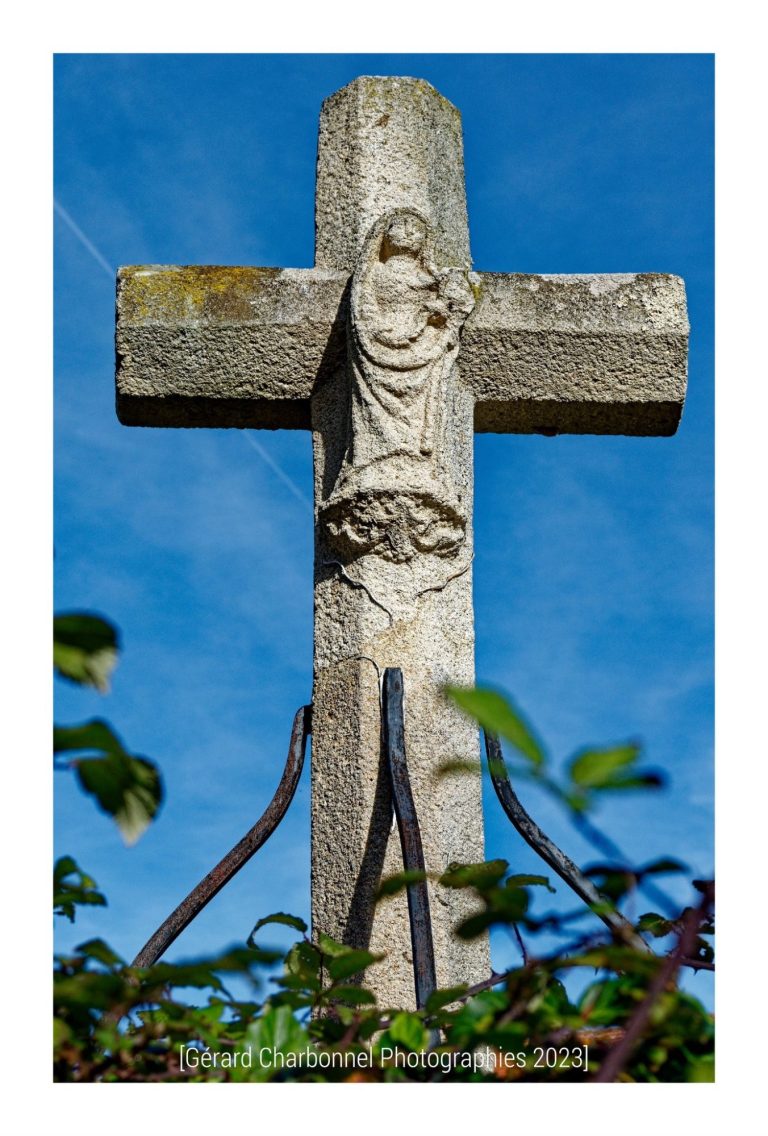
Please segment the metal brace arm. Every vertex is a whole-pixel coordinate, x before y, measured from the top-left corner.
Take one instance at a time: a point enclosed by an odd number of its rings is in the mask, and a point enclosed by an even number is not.
[[[404,733],[403,700],[403,676],[400,668],[388,668],[384,671],[383,686],[383,739],[390,772],[395,813],[399,831],[405,871],[425,872],[425,864],[418,822],[407,768]],[[437,986],[427,880],[423,879],[406,885],[409,912],[417,1008],[422,1009]]]
[[[294,796],[303,767],[308,736],[311,732],[311,705],[302,707],[295,715],[286,765],[278,787],[269,805],[259,820],[219,863],[209,872],[168,917],[137,954],[132,964],[135,968],[152,966],[207,904],[248,861],[269,838],[282,820]]]

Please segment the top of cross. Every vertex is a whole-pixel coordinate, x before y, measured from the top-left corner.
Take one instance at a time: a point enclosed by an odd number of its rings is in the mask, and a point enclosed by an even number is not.
[[[434,235],[436,264],[470,267],[459,112],[422,79],[361,77],[324,101],[320,122],[316,202],[316,268],[310,269],[142,266],[120,269],[118,299],[118,414],[129,425],[310,427],[309,397],[344,347],[342,300],[349,275],[372,223],[389,210],[407,204],[429,218]],[[477,303],[464,328],[459,368],[476,401],[475,429],[501,432],[671,434],[677,427],[685,395],[688,327],[683,280],[666,274],[571,276],[477,273],[472,276]]]

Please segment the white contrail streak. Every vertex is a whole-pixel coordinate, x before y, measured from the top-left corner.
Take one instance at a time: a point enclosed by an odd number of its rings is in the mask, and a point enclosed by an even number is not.
[[[243,436],[291,491],[295,497],[311,510],[313,507],[312,503],[301,489],[273,458],[265,448],[248,431],[243,431]]]
[[[301,489],[261,444],[249,433],[243,430],[243,435],[247,441],[257,452],[265,462],[290,490],[297,499],[310,509],[314,508],[312,503]],[[54,209],[90,254],[113,280],[116,272],[97,247],[87,236],[74,220],[65,208],[54,197]]]
[[[115,271],[100,251],[86,235],[63,206],[54,197],[54,210],[71,230],[85,248],[110,277],[113,281],[115,277]]]

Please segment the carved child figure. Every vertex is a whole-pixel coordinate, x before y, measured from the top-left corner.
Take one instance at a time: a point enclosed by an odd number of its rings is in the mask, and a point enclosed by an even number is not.
[[[421,263],[427,239],[427,225],[415,214],[400,214],[390,222],[382,240],[378,259],[371,264],[368,273],[368,295],[364,298],[361,313],[365,321],[372,318],[376,325],[373,335],[381,345],[395,349],[407,348],[418,341],[428,327],[444,328],[448,322],[449,310],[447,303],[439,296],[440,282],[436,270],[430,265]],[[413,366],[412,359],[406,365]]]

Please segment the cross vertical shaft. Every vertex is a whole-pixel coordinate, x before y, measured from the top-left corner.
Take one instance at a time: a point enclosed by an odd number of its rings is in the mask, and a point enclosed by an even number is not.
[[[402,869],[398,835],[392,821],[392,800],[380,743],[379,674],[389,666],[403,669],[405,694],[405,738],[409,769],[428,873],[442,873],[452,861],[475,862],[484,859],[480,773],[440,773],[441,763],[456,759],[480,766],[477,728],[446,703],[440,691],[445,683],[472,685],[474,676],[471,552],[473,397],[456,382],[449,391],[448,466],[455,490],[468,511],[462,555],[435,584],[416,567],[413,594],[425,586],[417,601],[403,606],[391,602],[385,562],[362,583],[348,575],[321,522],[316,525],[314,687],[312,779],[312,926],[348,943],[386,952],[386,961],[369,973],[382,1005],[414,1005],[414,992],[408,912],[404,893],[373,905],[380,878]],[[371,226],[394,209],[416,209],[433,229],[435,263],[470,268],[460,117],[458,111],[423,80],[364,77],[329,98],[321,114],[316,203],[316,267],[353,270]],[[348,439],[347,374],[343,365],[315,390],[312,405],[316,511],[328,497],[341,468]],[[431,900],[438,985],[480,981],[490,970],[487,936],[466,944],[451,933],[468,910],[464,892],[432,889]]]

